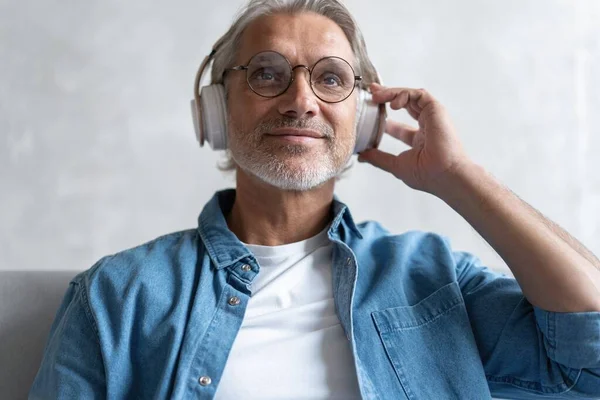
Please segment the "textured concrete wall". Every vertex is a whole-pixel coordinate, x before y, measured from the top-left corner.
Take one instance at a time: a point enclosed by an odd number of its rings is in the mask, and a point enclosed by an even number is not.
[[[0,269],[85,269],[104,254],[112,253],[172,231],[194,227],[198,213],[214,191],[234,184],[214,167],[221,155],[197,147],[188,110],[196,68],[215,40],[225,31],[241,1],[216,2],[201,0],[144,1],[0,0]],[[346,2],[362,25],[372,57],[387,85],[427,88],[446,105],[471,156],[486,167],[516,193],[569,230],[596,253],[600,253],[600,112],[600,2],[593,0],[474,0],[452,1],[354,0]],[[338,195],[352,207],[357,220],[377,219],[395,233],[411,229],[431,230],[449,236],[456,248],[473,252],[494,268],[505,268],[503,262],[464,220],[437,198],[410,189],[386,174],[366,165],[356,165],[350,176],[339,184]],[[403,146],[388,138],[382,143],[385,149],[398,152]],[[391,116],[409,122],[404,111]]]

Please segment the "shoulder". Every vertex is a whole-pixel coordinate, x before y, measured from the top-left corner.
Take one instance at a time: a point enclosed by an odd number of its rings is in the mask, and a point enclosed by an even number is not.
[[[406,278],[417,276],[428,276],[448,282],[458,279],[465,265],[478,264],[477,258],[470,253],[454,251],[448,238],[440,234],[432,232],[413,230],[397,234],[390,232],[378,222],[368,221],[356,225],[363,239],[353,238],[349,244],[359,258],[366,267],[376,270],[388,268],[396,275],[401,275]]]
[[[128,249],[103,257],[87,270],[82,272],[73,278],[72,282],[85,288],[92,296],[99,291],[104,292],[111,291],[114,296],[130,288],[142,284],[158,285],[174,279],[186,270],[193,270],[196,266],[198,245],[197,231],[193,229],[188,230],[170,233],[156,238],[150,241]]]
[[[415,230],[408,231],[398,234],[392,233],[376,221],[365,221],[356,226],[363,237],[362,241],[367,246],[385,249],[392,251],[413,252],[417,253],[422,252],[432,253],[438,256],[445,256],[452,253],[452,249],[449,239],[442,235],[431,232]]]
[[[409,231],[399,234],[392,234],[378,222],[369,221],[356,225],[364,238],[355,240],[356,254],[362,256],[363,262],[373,269],[389,268],[409,281],[421,282],[424,277],[444,284],[456,280],[464,292],[471,292],[501,277],[511,279],[500,272],[496,272],[484,265],[478,257],[470,252],[454,250],[448,237],[433,232],[417,231]],[[368,263],[363,260],[373,261]]]

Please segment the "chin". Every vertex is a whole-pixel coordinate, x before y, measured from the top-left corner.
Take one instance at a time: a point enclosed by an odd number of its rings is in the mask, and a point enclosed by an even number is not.
[[[289,144],[273,146],[237,146],[232,143],[231,150],[231,156],[237,166],[250,175],[267,184],[282,190],[297,191],[306,191],[318,188],[339,175],[344,169],[351,156],[351,149],[346,149],[343,155],[341,149],[332,149],[328,151],[317,147],[294,144]]]
[[[291,160],[272,160],[248,166],[240,165],[244,170],[264,182],[281,190],[300,191],[308,191],[320,187],[332,178],[336,176],[336,171],[334,171],[326,165],[308,165],[307,160]]]

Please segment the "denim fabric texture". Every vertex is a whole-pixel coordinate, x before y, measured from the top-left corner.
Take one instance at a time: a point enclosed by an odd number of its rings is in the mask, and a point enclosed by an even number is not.
[[[446,239],[436,234],[412,231],[395,236],[374,221],[355,225],[348,208],[335,197],[332,207],[333,221],[327,233],[334,246],[332,263],[333,293],[338,316],[352,349],[363,399],[424,399],[555,398],[600,398],[600,312],[571,313],[549,312],[530,305],[515,280],[484,268],[478,259],[468,253],[453,251]],[[261,270],[254,257],[228,228],[225,217],[234,203],[235,189],[217,192],[200,213],[197,229],[169,234],[137,247],[104,258],[72,280],[52,325],[42,362],[30,393],[30,399],[212,399],[215,393],[230,350],[241,325],[251,293],[248,286]],[[260,377],[260,371],[247,371],[263,380],[277,377]]]

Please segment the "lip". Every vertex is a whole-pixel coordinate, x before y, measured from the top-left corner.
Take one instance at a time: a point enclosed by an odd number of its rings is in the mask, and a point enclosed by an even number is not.
[[[319,132],[313,130],[301,129],[296,129],[286,128],[284,129],[278,129],[268,133],[273,136],[299,137],[303,137],[310,138],[321,139],[325,137]]]

